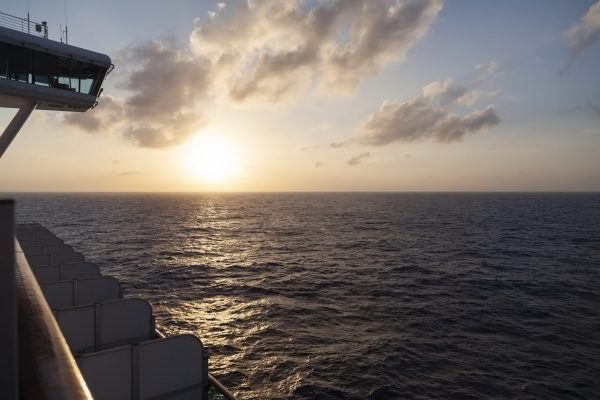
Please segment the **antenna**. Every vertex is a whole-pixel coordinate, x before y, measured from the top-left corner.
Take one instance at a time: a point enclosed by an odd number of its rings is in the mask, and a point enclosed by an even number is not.
[[[65,0],[64,3],[65,22],[65,43],[68,44],[68,24],[67,5],[67,0]]]

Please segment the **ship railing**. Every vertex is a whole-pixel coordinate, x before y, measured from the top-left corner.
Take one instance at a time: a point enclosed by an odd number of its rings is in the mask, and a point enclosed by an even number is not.
[[[0,308],[0,317],[11,325],[10,320],[18,319],[18,340],[15,332],[11,333],[11,329],[0,330],[0,350],[6,350],[4,359],[0,359],[0,367],[5,367],[7,373],[0,375],[0,385],[8,394],[8,398],[66,399],[92,399],[90,392],[48,304],[20,245],[14,236],[14,202],[0,200],[0,220],[4,221],[0,226],[0,278],[0,288],[9,300],[1,305],[10,307],[12,303],[18,310],[18,317],[9,310]],[[208,373],[208,400],[238,400],[216,377]],[[10,273],[9,265],[15,265],[14,279]],[[17,354],[12,354],[16,341],[19,345]],[[155,328],[156,336],[166,338],[159,330]],[[14,375],[18,363],[19,376]],[[16,299],[9,294],[16,290]],[[9,285],[11,281],[16,283],[16,288]]]
[[[0,12],[0,26],[30,34],[36,36],[48,39],[48,27],[46,21],[40,22],[35,22],[30,20],[28,15],[27,19],[22,18],[5,13]]]
[[[5,399],[31,398],[52,400],[57,399],[93,399],[66,342],[38,284],[22,249],[14,234],[14,202],[10,200],[0,200],[0,282],[0,292],[3,300],[0,309],[0,317],[3,323],[7,322],[7,328],[0,331],[0,368],[3,372],[0,377],[0,386]]]
[[[213,374],[208,373],[208,381],[209,385],[208,392],[208,400],[238,400],[236,396],[229,391],[217,378],[212,375]],[[157,336],[161,338],[165,338],[166,337],[160,330],[156,329],[155,331]]]
[[[209,372],[208,376],[208,380],[210,385],[209,390],[209,400],[223,400],[221,399],[230,400],[237,400],[237,398],[216,378],[211,374]]]

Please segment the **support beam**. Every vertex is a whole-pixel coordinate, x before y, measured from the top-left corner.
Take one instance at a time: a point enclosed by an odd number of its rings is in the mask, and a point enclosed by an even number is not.
[[[0,137],[0,159],[4,153],[7,149],[21,128],[27,120],[33,110],[36,108],[37,104],[32,102],[24,103],[19,110],[5,129],[3,133]]]

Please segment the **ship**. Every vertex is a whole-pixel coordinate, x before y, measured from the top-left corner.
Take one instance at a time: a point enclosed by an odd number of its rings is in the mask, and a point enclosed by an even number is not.
[[[12,199],[0,200],[0,317],[3,327],[0,331],[0,384],[3,399],[155,399],[219,399],[236,400],[235,396],[209,372],[208,362],[209,354],[201,339],[191,334],[165,336],[156,327],[151,304],[144,299],[123,297],[120,282],[113,277],[101,274],[100,268],[45,227],[35,222],[16,223],[15,203]],[[114,68],[110,56],[48,38],[47,22],[36,22],[0,12],[0,107],[17,108],[17,112],[0,137],[0,158],[34,110],[45,110],[84,113],[96,107],[101,100],[102,84]]]

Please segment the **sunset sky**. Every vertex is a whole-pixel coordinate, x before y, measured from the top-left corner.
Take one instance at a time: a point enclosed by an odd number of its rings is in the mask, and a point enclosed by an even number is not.
[[[493,1],[479,0],[423,0],[201,1],[195,0],[67,1],[68,43],[110,55],[116,68],[105,83],[99,107],[83,115],[36,110],[0,161],[0,191],[524,191],[600,190],[600,3],[584,0]],[[30,0],[31,20],[48,21],[51,39],[60,40],[60,25],[65,25],[64,0]],[[3,0],[0,11],[21,17],[27,14],[26,0]],[[3,130],[17,110],[0,108],[0,124]]]

